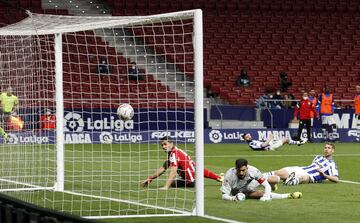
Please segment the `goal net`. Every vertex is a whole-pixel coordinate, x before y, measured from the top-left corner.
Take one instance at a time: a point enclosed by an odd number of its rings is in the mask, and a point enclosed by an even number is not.
[[[158,143],[163,136],[171,136],[178,146],[196,161],[196,171],[203,172],[203,151],[202,20],[201,10],[194,10],[150,16],[124,17],[84,17],[31,14],[24,20],[0,29],[0,72],[2,97],[13,95],[17,97],[19,102],[11,112],[3,112],[1,125],[9,136],[0,138],[0,191],[15,197],[41,206],[90,218],[104,218],[163,215],[203,215],[203,174],[196,174],[196,188],[176,188],[161,190],[168,177],[166,173],[155,180],[147,187],[142,187],[140,183],[162,166],[168,157]],[[121,120],[116,113],[118,106],[124,103],[132,105],[136,114],[132,120]]]

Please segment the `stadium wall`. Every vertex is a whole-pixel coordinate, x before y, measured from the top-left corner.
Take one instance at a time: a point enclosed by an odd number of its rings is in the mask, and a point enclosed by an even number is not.
[[[65,144],[109,144],[132,143],[158,143],[160,138],[166,136],[170,136],[175,139],[178,143],[182,143],[186,142],[191,143],[195,140],[193,130],[176,130],[160,131],[156,130],[142,131],[132,131],[126,130],[118,132],[114,131],[105,130],[103,131],[96,131],[90,132],[86,131],[74,132],[65,132]],[[265,140],[270,133],[273,134],[275,139],[279,139],[288,138],[296,134],[296,129],[291,129],[286,128],[282,129],[205,129],[204,136],[204,143],[245,143],[240,135],[243,133],[251,133],[254,139]],[[54,144],[55,140],[55,131],[41,131],[37,132],[29,131],[24,132],[16,133],[9,133],[8,144]],[[356,142],[357,129],[338,129],[337,133],[333,133],[334,139],[340,142]],[[312,136],[314,142],[322,142],[323,135],[322,130],[317,128],[318,129],[313,129]],[[305,129],[301,138],[306,138]]]
[[[134,120],[122,121],[116,115],[114,110],[103,111],[98,111],[90,110],[69,111],[65,111],[64,115],[65,131],[65,143],[138,143],[157,143],[159,138],[169,135],[176,139],[179,143],[184,142],[194,142],[194,126],[189,120],[193,120],[193,112],[173,111],[169,110],[137,111]],[[286,128],[290,120],[284,119],[282,114],[287,114],[290,118],[290,110],[278,110],[273,112],[281,117],[275,120],[283,123],[286,127],[277,128],[259,129],[205,129],[205,143],[243,143],[240,133],[248,132],[252,134],[254,138],[258,138],[263,141],[271,131],[276,138],[290,137],[296,134],[297,129]],[[9,144],[54,144],[56,135],[54,131],[44,131],[37,129],[35,130],[30,128],[20,132],[13,132],[9,133]],[[356,140],[355,120],[353,110],[338,110],[334,117],[339,130],[335,133],[334,138],[342,142],[352,142]],[[323,138],[322,131],[319,127],[319,120],[315,120],[315,126],[312,137],[316,143]],[[150,120],[152,120],[144,125],[140,123]],[[305,137],[305,129],[302,137]]]

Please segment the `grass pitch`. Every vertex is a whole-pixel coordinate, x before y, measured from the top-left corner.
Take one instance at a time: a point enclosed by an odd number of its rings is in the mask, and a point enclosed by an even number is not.
[[[127,149],[125,144],[121,150],[117,150],[120,145],[107,145],[91,144],[89,145],[66,145],[65,162],[65,189],[76,192],[93,194],[94,196],[90,197],[44,191],[34,192],[17,192],[12,195],[16,197],[42,206],[83,216],[100,214],[105,215],[116,215],[143,214],[160,213],[140,206],[96,198],[96,196],[128,200],[138,199],[141,203],[153,204],[183,209],[190,211],[193,204],[194,189],[171,189],[167,191],[162,191],[157,189],[163,186],[167,177],[165,174],[151,184],[149,188],[141,188],[138,183],[160,166],[166,157],[158,145],[131,145]],[[275,200],[266,203],[255,200],[247,200],[243,202],[222,201],[219,189],[220,185],[217,181],[205,179],[205,214],[221,218],[243,222],[287,222],[359,222],[360,216],[360,143],[337,143],[334,159],[338,166],[341,180],[350,182],[310,184],[287,187],[280,184],[277,193],[287,193],[301,190],[304,198],[296,200]],[[263,172],[277,169],[287,166],[297,165],[302,166],[310,164],[315,155],[323,153],[323,144],[312,143],[301,146],[292,146],[286,145],[277,151],[266,152],[264,151],[254,152],[245,144],[219,144],[205,145],[205,167],[217,173],[225,172],[232,167],[237,158],[244,158]],[[15,176],[19,169],[24,171],[21,176],[24,181],[31,178],[36,179],[45,186],[50,186],[54,179],[45,182],[43,176],[55,176],[54,155],[54,147],[14,147],[4,147],[2,165],[2,177]],[[206,218],[192,217],[154,217],[150,218],[133,218],[100,220],[100,222],[179,222],[183,223],[192,222],[217,222]],[[187,149],[191,151],[193,145],[188,145]],[[19,162],[9,161],[16,158]],[[30,156],[34,162],[28,162]],[[15,165],[9,169],[9,163]],[[123,174],[119,178],[119,170]],[[49,168],[40,168],[45,165]],[[178,147],[184,148],[183,144]],[[2,186],[6,186],[3,181]]]
[[[319,223],[324,222],[359,222],[360,216],[360,184],[342,182],[337,184],[328,182],[319,184],[310,184],[287,187],[288,186],[279,185],[278,193],[285,193],[299,191],[303,192],[303,198],[296,200],[276,200],[264,203],[257,200],[248,200],[238,203],[221,200],[218,182],[209,180],[205,180],[205,213],[209,215],[244,222],[257,222],[261,223],[266,222],[293,222],[315,222]],[[297,165],[301,166],[310,164],[315,155],[323,153],[323,144],[313,143],[298,147],[286,145],[277,151],[271,152],[257,152],[251,151],[245,144],[229,144],[205,145],[205,167],[219,173],[224,172],[229,168],[233,166],[236,158],[246,158],[250,164],[255,166],[264,172],[281,168],[286,166]],[[338,166],[341,180],[351,181],[360,183],[360,143],[337,143],[334,159]],[[184,223],[189,222],[215,222],[215,221],[203,218],[191,217],[185,217],[163,218],[158,218],[101,220],[105,222],[180,222]]]

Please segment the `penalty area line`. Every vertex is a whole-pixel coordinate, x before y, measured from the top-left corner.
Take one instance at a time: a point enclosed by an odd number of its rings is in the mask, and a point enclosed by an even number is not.
[[[242,222],[234,220],[222,218],[208,215],[205,215],[201,217],[207,218],[213,220],[214,220],[230,223],[244,223],[246,222]]]
[[[360,182],[351,181],[347,180],[339,180],[339,182],[351,184],[355,184],[360,185]]]

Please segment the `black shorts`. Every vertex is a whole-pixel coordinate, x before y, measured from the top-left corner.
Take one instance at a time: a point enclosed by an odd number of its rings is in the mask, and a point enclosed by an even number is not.
[[[181,188],[188,187],[195,187],[195,182],[185,181],[187,180],[181,179],[176,179],[174,183],[173,182],[172,187],[183,187]]]

